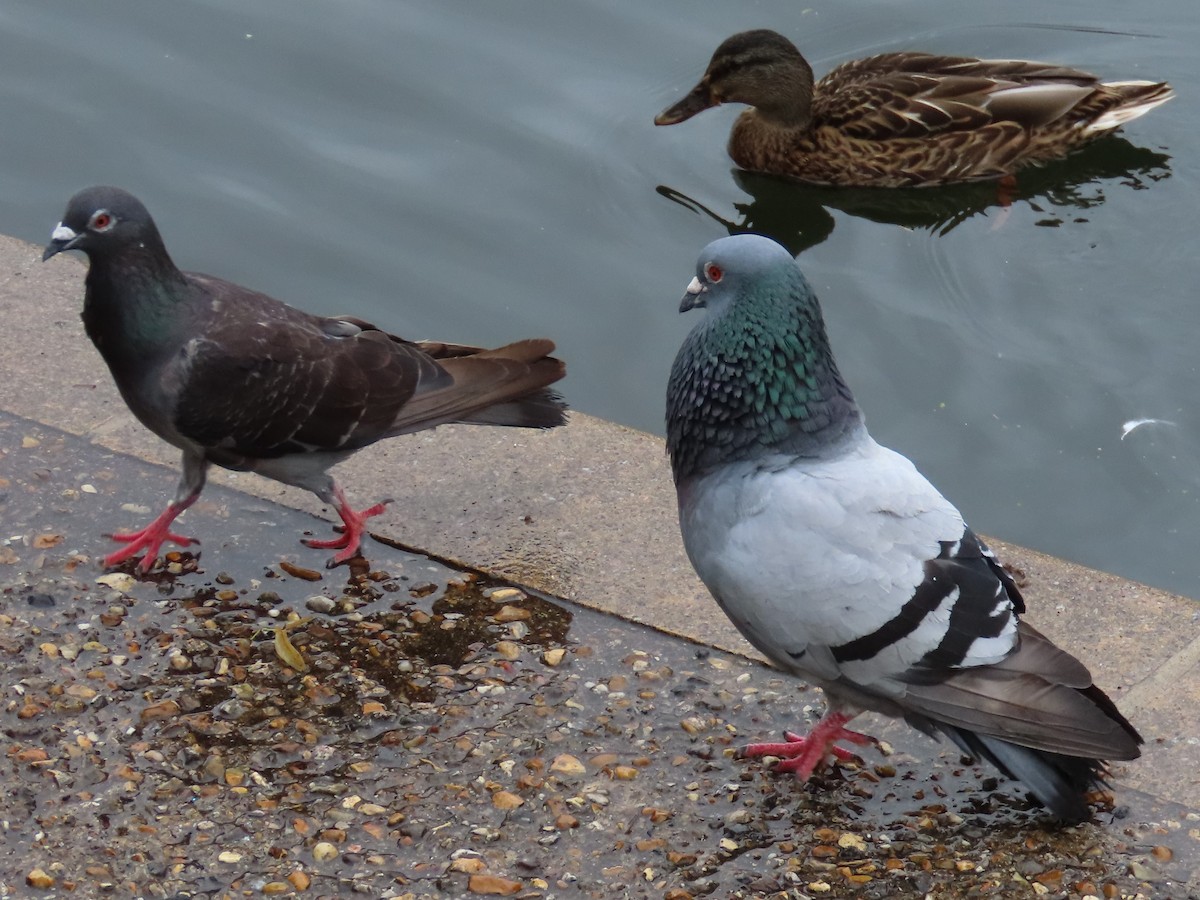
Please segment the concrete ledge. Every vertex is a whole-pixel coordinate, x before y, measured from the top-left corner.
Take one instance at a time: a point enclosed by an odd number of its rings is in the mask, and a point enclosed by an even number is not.
[[[395,497],[387,513],[372,521],[376,533],[407,546],[706,644],[757,656],[729,624],[694,575],[684,555],[676,523],[674,494],[661,439],[576,413],[568,426],[546,433],[450,426],[374,446],[339,467],[338,474],[357,503]],[[1147,738],[1144,758],[1115,772],[1122,784],[1199,809],[1200,803],[1200,603],[993,540],[1000,558],[1023,574],[1030,621],[1080,657]],[[178,453],[147,432],[128,413],[79,321],[84,266],[61,257],[43,267],[39,248],[0,235],[0,363],[7,388],[0,397],[0,408],[178,470]],[[260,478],[216,470],[214,480],[293,507],[328,514],[311,495]],[[113,509],[113,526],[135,524]]]

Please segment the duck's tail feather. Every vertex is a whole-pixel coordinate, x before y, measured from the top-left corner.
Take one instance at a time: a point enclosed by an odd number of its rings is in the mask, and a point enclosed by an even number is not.
[[[1099,134],[1116,129],[1148,112],[1171,99],[1175,96],[1173,89],[1165,82],[1135,81],[1107,82],[1104,86],[1121,95],[1121,102],[1105,111],[1085,127],[1086,133]]]

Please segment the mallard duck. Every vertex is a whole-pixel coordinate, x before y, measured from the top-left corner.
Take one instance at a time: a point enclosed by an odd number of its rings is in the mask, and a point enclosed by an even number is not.
[[[700,82],[682,99],[655,117],[658,125],[676,124],[725,101],[751,105],[737,118],[728,143],[729,156],[742,168],[817,184],[891,187],[933,185],[1002,177],[1020,168],[1061,158],[1077,147],[1113,131],[1174,96],[1168,83],[1144,81],[1102,82],[1090,73],[1040,62],[944,56],[915,52],[894,52],[843,63],[815,84],[810,64],[786,37],[764,28],[732,35],[717,48]]]

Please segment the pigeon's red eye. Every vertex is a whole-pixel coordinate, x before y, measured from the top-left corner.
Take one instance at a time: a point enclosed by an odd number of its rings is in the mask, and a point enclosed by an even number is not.
[[[711,283],[717,283],[721,281],[723,277],[723,271],[717,264],[709,262],[705,267],[705,278]]]
[[[112,216],[108,213],[103,211],[95,214],[92,218],[90,226],[93,230],[102,231],[106,230],[111,226],[113,221]]]

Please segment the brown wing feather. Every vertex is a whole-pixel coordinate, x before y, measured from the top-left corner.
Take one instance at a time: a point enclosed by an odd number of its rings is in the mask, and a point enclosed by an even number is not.
[[[902,701],[905,709],[931,720],[1044,751],[1100,759],[1132,759],[1140,755],[1137,746],[1141,738],[1106,695],[1093,685],[1086,667],[1025,623],[1020,624],[1021,649],[1000,664],[956,671],[940,683],[912,685]]]
[[[307,450],[353,449],[370,443],[387,433],[390,424],[421,382],[445,378],[439,367],[412,345],[392,342],[383,332],[351,330],[346,336],[322,325],[333,322],[278,304],[248,303],[245,296],[238,298],[239,314],[217,320],[204,336],[188,345],[174,420],[180,433],[205,447],[216,447],[250,458],[270,458]]]
[[[1098,79],[1085,73],[1044,64],[1009,60],[981,60],[913,54],[891,54],[841,66],[818,84],[813,103],[814,125],[838,128],[851,137],[867,140],[931,137],[945,132],[979,129],[995,122],[1012,121],[1031,129],[1056,121],[1099,89]],[[887,68],[895,60],[897,68]]]
[[[451,382],[417,392],[393,424],[396,433],[420,429],[422,422],[440,422],[460,421],[481,424],[523,424],[535,427],[546,427],[562,423],[564,406],[557,396],[544,388],[565,376],[565,366],[561,361],[548,355],[555,347],[549,340],[531,339],[471,355],[446,358],[440,361]],[[530,421],[521,421],[522,414],[535,417]]]
[[[909,138],[924,138],[947,131],[964,131],[983,127],[993,122],[993,117],[981,104],[984,98],[974,79],[965,79],[959,85],[931,79],[926,76],[896,75],[868,83],[851,86],[832,95],[818,94],[814,99],[814,126],[836,128],[848,137],[864,140],[879,141]]]
[[[273,458],[297,452],[355,450],[384,437],[456,421],[548,427],[564,422],[564,403],[545,387],[566,374],[562,362],[547,355],[555,348],[549,340],[531,339],[493,350],[436,342],[412,343],[354,317],[323,318],[305,313],[231,283],[204,276],[191,276],[213,300],[214,313],[200,337],[188,343],[169,375],[179,383],[172,423],[182,436],[216,452],[223,464],[237,466],[243,460]]]
[[[982,59],[971,57],[941,55],[917,52],[894,52],[848,61],[836,67],[820,80],[818,87],[820,91],[837,91],[855,84],[867,83],[883,77],[899,74],[969,77],[1018,83],[1034,81],[1057,81],[1082,85],[1098,84],[1097,76],[1084,71],[1037,61],[1001,59]]]

